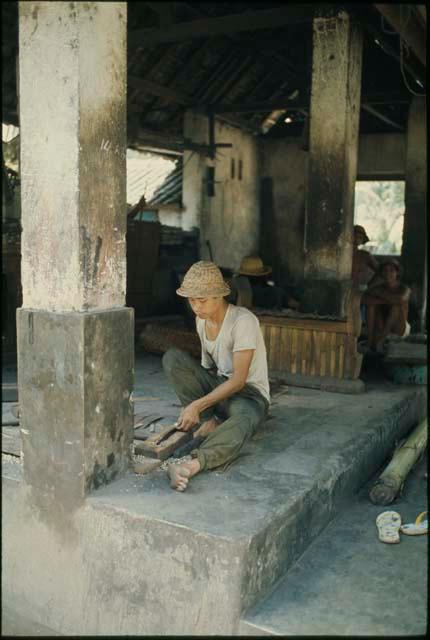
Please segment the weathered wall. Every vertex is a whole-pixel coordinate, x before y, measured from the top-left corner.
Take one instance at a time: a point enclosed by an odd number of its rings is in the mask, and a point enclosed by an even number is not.
[[[358,167],[357,174],[359,179],[364,179],[368,176],[370,180],[375,176],[388,179],[403,176],[405,172],[406,150],[406,135],[402,133],[386,134],[361,135],[359,139],[359,144]]]
[[[206,167],[210,162],[199,153],[184,152],[184,175],[183,198],[185,210],[183,214],[183,228],[188,230],[196,226],[200,228],[201,259],[209,259],[209,254],[206,242],[210,241],[214,261],[226,268],[236,269],[244,256],[259,251],[259,162],[257,142],[252,136],[224,123],[215,122],[215,143],[231,143],[233,148],[220,148],[217,152],[215,163],[215,197],[208,197],[206,189]],[[208,143],[208,120],[204,116],[188,112],[185,117],[184,126],[184,136],[198,143]],[[235,160],[235,178],[231,177],[231,159]],[[239,180],[239,162],[242,162],[242,178]]]
[[[272,213],[262,201],[262,223],[269,218],[268,222],[273,227],[270,232],[273,249],[271,259],[275,275],[283,281],[299,282],[303,277],[304,262],[303,243],[305,197],[306,187],[307,161],[308,153],[302,149],[302,139],[266,139],[262,145],[262,178],[272,178]],[[359,136],[358,177],[365,178],[377,175],[388,178],[405,174],[405,134],[377,134]],[[271,255],[267,250],[268,255],[264,256],[267,261]]]
[[[266,210],[264,198],[261,205],[262,224],[272,247],[272,256],[270,264],[273,266],[275,279],[285,283],[293,281],[299,281],[303,278],[304,260],[303,243],[307,162],[308,153],[302,150],[302,144],[300,139],[286,139],[282,140],[266,140],[263,145],[263,177],[270,177],[272,181],[272,211]],[[263,256],[266,262],[270,259],[270,251],[266,250]],[[266,219],[270,228],[268,233],[265,225]],[[267,194],[267,200],[270,200],[270,194]]]

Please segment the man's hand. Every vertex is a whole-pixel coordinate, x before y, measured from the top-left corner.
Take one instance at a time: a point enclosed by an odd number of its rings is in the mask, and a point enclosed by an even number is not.
[[[185,431],[189,430],[200,422],[200,413],[239,392],[245,386],[250,366],[254,352],[254,349],[233,352],[233,375],[208,394],[193,402],[182,409],[179,419],[175,424],[177,429]]]
[[[189,430],[200,422],[200,410],[196,402],[193,402],[188,405],[182,409],[181,413],[176,425],[179,430],[187,431]]]

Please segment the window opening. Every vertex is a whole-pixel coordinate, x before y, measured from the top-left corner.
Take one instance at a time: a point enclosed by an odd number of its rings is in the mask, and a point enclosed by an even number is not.
[[[371,253],[378,255],[401,255],[405,205],[405,182],[401,180],[358,180],[355,187],[354,224],[362,225],[365,229],[370,240],[364,247]]]

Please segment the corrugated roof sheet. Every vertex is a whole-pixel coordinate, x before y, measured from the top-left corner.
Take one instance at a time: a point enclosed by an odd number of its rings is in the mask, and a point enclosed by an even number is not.
[[[171,173],[168,174],[162,184],[157,187],[152,198],[148,203],[151,205],[161,204],[182,203],[182,181],[183,177],[182,166],[182,159],[180,159],[176,161],[176,166]]]
[[[160,155],[129,150],[127,152],[127,203],[134,206],[144,194],[147,203],[151,205],[178,203],[182,202],[182,158],[173,160]]]

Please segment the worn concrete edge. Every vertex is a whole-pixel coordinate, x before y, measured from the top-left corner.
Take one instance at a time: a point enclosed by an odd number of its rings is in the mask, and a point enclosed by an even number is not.
[[[90,493],[86,498],[85,504],[95,509],[112,511],[112,513],[121,513],[127,516],[131,516],[136,520],[141,520],[147,522],[170,526],[187,531],[191,535],[202,536],[227,543],[229,546],[241,548],[246,548],[249,541],[249,537],[235,538],[196,530],[186,525],[170,521],[164,518],[159,518],[140,513],[136,513],[132,509],[111,504],[93,493]],[[2,463],[2,477],[3,487],[9,486],[17,488],[24,482],[22,464],[6,463]]]
[[[364,426],[360,437],[355,438],[342,449],[342,453],[333,453],[327,460],[322,471],[311,487],[303,492],[295,503],[272,514],[269,524],[248,539],[248,552],[242,580],[242,617],[250,615],[253,606],[260,605],[269,598],[287,572],[303,554],[308,547],[331,521],[341,511],[347,497],[357,492],[382,465],[391,451],[397,439],[407,433],[414,424],[426,414],[426,394],[424,389],[414,390],[413,395],[402,399],[390,408],[389,414],[386,409]],[[273,558],[273,550],[276,546],[282,549],[283,538],[289,534],[290,527],[312,533],[306,541],[306,536],[290,558],[285,552],[270,569],[254,560],[259,557],[259,548],[266,547]],[[317,525],[312,531],[311,521]],[[292,543],[297,543],[297,538],[293,538]],[[355,451],[359,452],[359,456],[354,456]],[[264,580],[263,574],[270,577]]]
[[[115,524],[115,520],[121,520],[125,528],[132,525],[135,533],[139,538],[139,531],[143,533],[156,527],[162,532],[162,539],[169,539],[170,532],[176,532],[185,541],[194,541],[194,548],[198,549],[204,542],[219,558],[230,557],[229,577],[228,581],[230,596],[228,600],[230,609],[228,617],[230,628],[228,635],[237,635],[241,608],[240,595],[241,568],[244,562],[244,549],[237,541],[194,531],[185,526],[153,518],[149,519],[143,514],[135,514],[132,510],[117,508],[112,505],[107,505],[101,502],[95,503],[88,499],[74,514],[74,524],[80,532],[85,534],[89,522],[96,521],[95,513],[96,511],[107,524]],[[59,627],[52,618],[46,619],[46,610],[40,608],[24,593],[19,593],[20,610],[30,615],[36,624],[46,625],[55,632],[68,634],[70,627]],[[28,486],[15,479],[6,481],[7,487],[3,488],[8,494],[8,500],[10,504],[14,504],[16,500],[20,501],[23,496],[26,501],[25,493]],[[12,593],[3,598],[4,605],[16,609],[16,593]],[[141,546],[141,553],[145,554],[150,563],[151,548]],[[201,591],[195,591],[193,599],[194,608],[201,597]],[[177,635],[194,635],[190,629],[182,630]],[[161,635],[175,634],[174,626]],[[6,587],[6,575],[2,574],[2,583]],[[147,635],[154,635],[153,629]],[[146,607],[146,603],[142,602],[142,607]],[[87,635],[85,632],[76,635]],[[219,568],[215,568],[217,576]],[[102,635],[107,634],[104,629]]]
[[[87,498],[87,504],[92,508],[100,510],[109,510],[113,513],[121,513],[134,519],[156,524],[169,526],[186,531],[191,535],[198,537],[203,537],[226,543],[232,548],[245,549],[249,538],[234,538],[194,529],[186,525],[171,521],[164,518],[159,518],[140,513],[136,513],[132,509],[125,507],[120,507],[103,501],[97,498],[97,502],[90,500],[93,496],[90,494]]]

